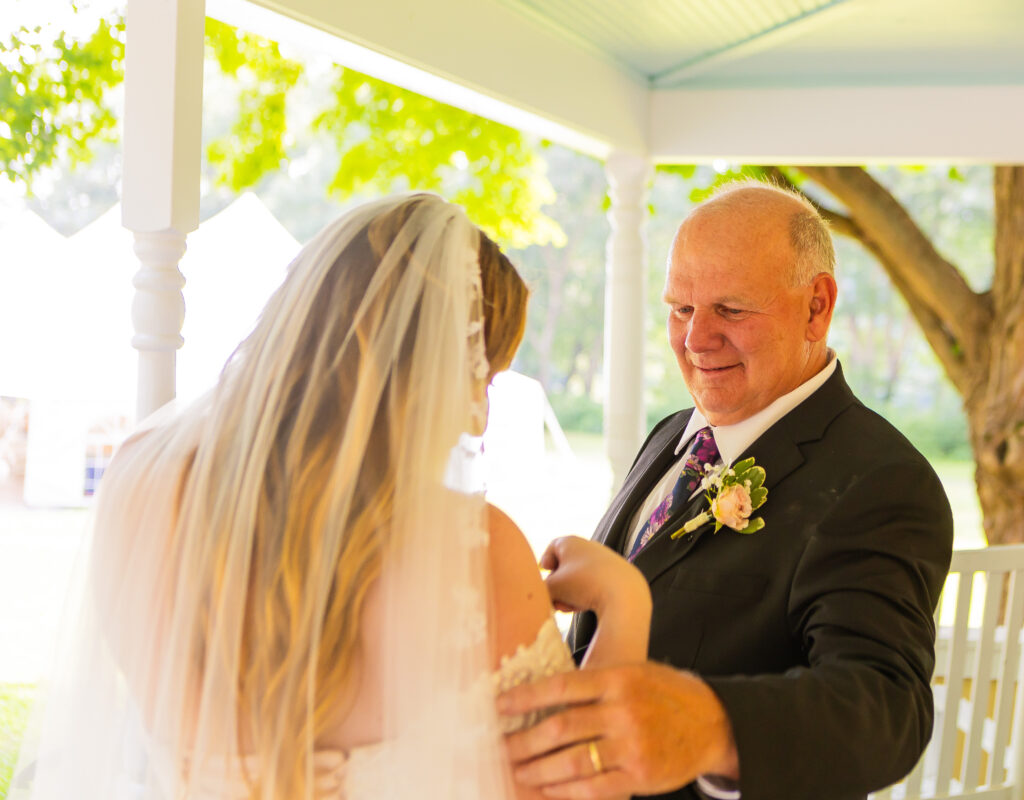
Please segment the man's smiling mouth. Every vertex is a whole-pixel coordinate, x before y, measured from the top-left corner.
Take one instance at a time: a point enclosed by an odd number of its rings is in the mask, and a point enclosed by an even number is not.
[[[694,365],[698,371],[710,373],[718,373],[726,371],[739,366],[739,364],[732,364],[716,367],[703,366],[699,365]]]

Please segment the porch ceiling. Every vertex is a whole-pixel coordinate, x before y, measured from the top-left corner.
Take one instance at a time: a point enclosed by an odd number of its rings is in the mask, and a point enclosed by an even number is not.
[[[845,85],[875,86],[1021,82],[1024,78],[1024,4],[1016,0],[731,0],[642,0],[499,0],[516,11],[595,52],[652,87],[777,87]]]
[[[338,62],[600,156],[618,148],[659,160],[688,161],[718,157],[748,160],[842,162],[901,160],[1024,161],[1024,2],[1017,0],[581,0],[375,0],[371,3],[317,0],[208,0],[209,14],[244,24],[268,10],[302,23],[334,42]],[[287,35],[276,14],[262,30],[279,38]]]

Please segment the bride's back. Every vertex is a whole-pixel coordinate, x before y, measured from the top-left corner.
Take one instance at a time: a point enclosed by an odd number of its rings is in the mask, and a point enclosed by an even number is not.
[[[183,765],[251,754],[260,765],[260,781],[287,795],[308,784],[310,756],[319,748],[352,749],[414,730],[408,726],[443,701],[450,726],[422,741],[422,758],[452,751],[460,722],[486,711],[480,697],[465,702],[458,694],[522,644],[530,643],[550,610],[529,547],[506,516],[484,510],[480,498],[441,489],[448,455],[464,431],[480,432],[486,417],[486,385],[511,359],[525,326],[526,288],[505,257],[453,207],[434,197],[420,195],[363,206],[322,231],[300,254],[254,330],[229,361],[216,388],[194,407],[136,436],[123,447],[104,481],[98,505],[95,591],[107,641],[147,727]]]
[[[498,672],[503,662],[535,641],[543,624],[552,618],[552,607],[529,544],[516,524],[501,509],[488,505],[489,539],[487,565],[487,582],[491,589],[487,603],[488,627],[491,634],[490,669]],[[386,651],[381,633],[385,624],[379,580],[369,589],[360,619],[359,652],[351,686],[345,693],[348,703],[340,700],[335,718],[320,739],[321,746],[346,752],[354,748],[380,742],[383,737],[382,696]],[[415,597],[409,599],[409,620],[415,620]]]

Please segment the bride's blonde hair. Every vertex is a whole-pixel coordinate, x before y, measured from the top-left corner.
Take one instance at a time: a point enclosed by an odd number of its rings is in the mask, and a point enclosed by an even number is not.
[[[354,693],[362,608],[387,551],[400,460],[410,409],[423,401],[418,392],[444,389],[409,385],[417,325],[408,324],[384,375],[368,343],[386,325],[391,303],[406,271],[421,269],[407,223],[416,215],[437,214],[438,197],[414,194],[401,202],[386,204],[328,262],[308,252],[295,261],[250,334],[228,362],[201,419],[186,415],[180,423],[134,444],[136,463],[164,461],[166,477],[172,463],[178,468],[173,500],[174,530],[165,563],[155,570],[152,607],[143,601],[134,615],[144,616],[147,608],[162,619],[152,625],[153,648],[186,653],[185,696],[208,698],[227,692],[237,697],[238,719],[221,725],[226,736],[235,731],[238,752],[253,755],[259,767],[248,775],[251,797],[306,797],[312,777],[306,754]],[[528,290],[512,265],[489,238],[476,232],[487,363],[507,367],[523,335]],[[217,731],[200,706],[169,728],[189,737],[189,728]],[[190,631],[192,641],[161,641],[161,630]],[[354,428],[361,433],[356,457],[343,444]],[[210,743],[178,742],[179,751],[210,750]],[[238,678],[234,686],[210,684],[214,673]],[[325,597],[309,600],[309,586],[329,587]],[[242,619],[241,632],[220,619]],[[185,453],[174,445],[184,440],[192,443]],[[420,313],[417,299],[409,311],[414,318]],[[327,241],[320,251],[336,253]],[[338,536],[339,519],[348,521]]]

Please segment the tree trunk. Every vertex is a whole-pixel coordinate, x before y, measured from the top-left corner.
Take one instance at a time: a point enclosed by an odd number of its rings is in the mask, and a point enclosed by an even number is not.
[[[995,275],[992,288],[993,312],[988,363],[978,367],[985,372],[984,389],[965,402],[976,463],[976,483],[983,514],[985,532],[989,545],[1024,541],[1024,166],[997,166],[995,173]]]
[[[990,292],[973,293],[955,266],[943,259],[896,199],[860,167],[799,167],[846,206],[845,214],[819,205],[836,232],[858,239],[878,260],[902,295],[964,402],[976,465],[976,484],[983,514],[984,531],[989,544],[1024,542],[1024,166],[996,166],[995,171],[995,270]],[[768,168],[777,181],[782,171]]]

